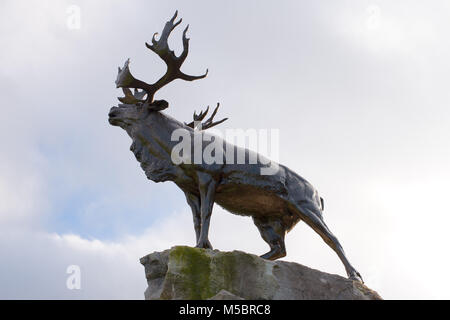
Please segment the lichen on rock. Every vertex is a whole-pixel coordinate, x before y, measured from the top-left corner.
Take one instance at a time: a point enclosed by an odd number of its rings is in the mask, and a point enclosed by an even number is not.
[[[148,286],[144,297],[149,300],[160,299],[204,300],[209,299],[255,299],[259,300],[282,299],[382,299],[377,293],[359,282],[309,268],[297,263],[281,261],[268,261],[257,256],[239,251],[226,252],[182,246],[177,246],[162,252],[155,252],[142,258],[140,263],[144,265]]]

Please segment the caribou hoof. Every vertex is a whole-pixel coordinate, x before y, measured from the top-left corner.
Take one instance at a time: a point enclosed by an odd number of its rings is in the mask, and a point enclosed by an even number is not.
[[[275,260],[286,256],[286,251],[281,248],[275,248],[265,254],[260,256],[261,258],[269,260]]]
[[[210,240],[199,240],[199,241],[196,246],[197,248],[212,249],[213,249],[212,245],[211,244],[209,241]]]

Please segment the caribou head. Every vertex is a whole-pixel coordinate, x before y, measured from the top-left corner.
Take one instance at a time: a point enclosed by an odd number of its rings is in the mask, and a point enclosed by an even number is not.
[[[186,37],[189,25],[184,29],[182,37],[183,49],[182,53],[178,56],[168,47],[168,40],[170,33],[182,22],[182,18],[175,22],[178,12],[176,11],[172,18],[166,23],[158,41],[156,37],[159,33],[154,33],[152,40],[152,44],[145,43],[146,47],[155,53],[165,62],[167,69],[164,75],[153,84],[149,84],[136,78],[131,74],[129,65],[131,59],[127,59],[123,67],[118,69],[118,73],[116,81],[116,87],[122,89],[125,96],[117,98],[123,103],[110,109],[109,115],[109,120],[110,124],[128,128],[140,120],[146,119],[151,112],[157,112],[166,109],[169,105],[166,100],[155,100],[154,97],[157,91],[169,83],[177,79],[188,81],[198,80],[206,77],[208,73],[208,68],[204,74],[197,76],[189,75],[179,70],[187,57],[189,48],[189,38]],[[198,115],[194,112],[192,123],[185,123],[186,126],[203,130],[219,124],[228,119],[226,118],[214,123],[213,119],[217,112],[219,105],[218,103],[211,117],[203,123],[200,123],[205,117],[208,112],[209,107]]]

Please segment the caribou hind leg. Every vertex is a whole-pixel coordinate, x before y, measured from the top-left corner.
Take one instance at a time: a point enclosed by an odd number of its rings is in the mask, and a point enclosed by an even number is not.
[[[253,217],[253,220],[259,231],[263,239],[268,243],[270,247],[270,251],[260,257],[270,260],[275,260],[282,257],[286,256],[286,252],[284,239],[286,232],[286,230],[280,221],[275,219],[265,218],[257,218]]]
[[[335,251],[345,267],[347,275],[350,279],[357,280],[363,282],[362,278],[358,271],[351,265],[346,256],[343,249],[338,240],[332,233],[328,228],[323,219],[321,214],[320,209],[314,207],[310,205],[302,205],[297,208],[300,212],[301,218],[306,223],[317,233],[318,233],[327,244],[329,246]]]

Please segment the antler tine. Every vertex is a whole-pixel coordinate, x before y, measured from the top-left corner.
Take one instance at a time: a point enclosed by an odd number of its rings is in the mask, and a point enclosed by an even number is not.
[[[183,45],[183,50],[179,57],[177,58],[180,62],[181,65],[184,62],[187,57],[189,49],[189,41],[190,39],[186,37],[186,34],[188,30],[189,26],[189,23],[184,30],[183,33],[182,37]],[[193,76],[185,74],[184,73],[180,71],[180,78],[184,80],[191,81],[200,79],[205,78],[208,74],[209,69],[206,69],[206,71],[203,75],[197,76]]]
[[[189,23],[184,30],[183,33],[182,38],[183,46],[183,50],[179,57],[178,58],[181,62],[182,64],[186,58],[188,54],[189,46],[189,41],[190,39],[186,37],[186,34],[188,30],[189,27]]]
[[[182,21],[182,19],[178,20],[175,24],[174,22],[177,16],[178,12],[177,10],[174,15],[165,25],[159,40],[156,40],[156,35],[159,33],[155,33],[152,38],[152,45],[145,43],[148,48],[157,54],[167,63],[169,63],[176,59],[174,52],[169,49],[168,44],[168,38],[170,34]]]
[[[202,121],[206,116],[209,110],[209,106],[206,107],[208,108],[204,111],[201,111],[199,115],[198,116],[194,110],[194,114],[193,117],[194,121]]]
[[[198,116],[194,111],[194,121],[190,122],[189,124],[185,123],[185,125],[194,129],[200,127],[202,131],[222,123],[227,120],[229,118],[225,118],[216,122],[212,122],[217,112],[220,105],[220,103],[217,103],[217,105],[211,116],[204,122],[199,124],[195,125],[195,122],[198,122],[203,120],[206,116],[209,110],[209,105],[207,108],[204,112],[202,111]]]
[[[160,40],[156,40],[156,35],[160,34],[157,32],[154,33],[152,39],[153,46],[161,45],[164,46],[164,45],[168,46],[167,40],[171,32],[177,26],[182,22],[182,21],[181,17],[180,20],[174,24],[174,22],[177,16],[178,12],[178,10],[177,9],[174,15],[166,24],[163,30]],[[146,42],[146,46],[153,51],[155,51],[154,50],[150,44],[149,46]]]
[[[197,80],[205,78],[208,74],[209,70],[207,68],[205,72],[205,73],[201,75],[197,76],[188,75],[180,71],[179,72],[178,78],[182,79],[183,80],[190,81]]]
[[[131,73],[129,69],[129,67],[130,59],[126,59],[125,63],[123,68],[118,67],[118,73],[117,78],[115,82],[117,88],[129,88],[142,89],[146,91],[147,93],[152,90],[152,86],[151,85],[144,82],[135,78],[134,77]]]
[[[201,112],[197,115],[196,111],[194,111],[193,116],[193,121],[189,123],[183,123],[186,125],[194,129],[198,127],[199,125],[200,124],[195,125],[196,122],[200,122],[204,119],[207,114],[209,110],[209,105],[205,111],[199,111]]]
[[[227,118],[225,118],[216,122],[214,122],[210,124],[203,127],[202,126],[202,130],[207,130],[205,129],[211,128],[222,123],[227,120],[229,119]]]
[[[202,129],[204,129],[204,130],[215,126],[227,120],[229,118],[225,118],[216,122],[213,122],[213,120],[219,108],[220,104],[221,103],[217,103],[217,105],[211,116],[202,124]]]
[[[217,103],[217,105],[213,112],[213,113],[207,121],[212,121],[212,120],[216,114],[220,105],[220,103]]]

